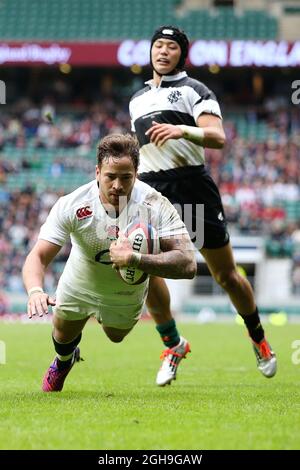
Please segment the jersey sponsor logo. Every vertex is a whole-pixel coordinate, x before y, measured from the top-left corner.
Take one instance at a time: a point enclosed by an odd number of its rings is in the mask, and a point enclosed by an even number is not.
[[[182,97],[182,93],[178,90],[173,90],[168,96],[167,98],[171,104],[172,104],[179,101]]]
[[[162,113],[162,111],[158,111],[142,116],[141,115],[141,119],[148,120],[149,122],[149,124],[151,124],[151,120],[156,119],[154,118],[158,115],[161,115]],[[149,127],[151,127],[150,125]]]
[[[110,258],[109,251],[109,249],[105,249],[103,250],[102,250],[96,254],[95,259],[96,262],[106,265],[110,265],[113,264]]]
[[[82,208],[77,209],[76,213],[76,217],[80,220],[91,217],[93,213],[90,209],[90,206],[86,206],[84,207],[80,207]]]

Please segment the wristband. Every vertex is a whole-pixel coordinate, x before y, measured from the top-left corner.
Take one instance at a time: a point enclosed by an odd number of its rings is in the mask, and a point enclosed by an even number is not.
[[[36,286],[37,287],[33,287],[28,290],[28,296],[30,297],[32,294],[40,292],[40,293],[44,293],[44,291],[42,287]]]
[[[142,254],[140,253],[133,252],[131,256],[130,263],[129,267],[138,267],[138,264],[139,266],[141,260]]]
[[[203,129],[198,127],[192,126],[182,125],[178,125],[178,126],[183,132],[183,138],[184,138],[196,144],[201,145],[203,144],[204,137],[205,137]]]

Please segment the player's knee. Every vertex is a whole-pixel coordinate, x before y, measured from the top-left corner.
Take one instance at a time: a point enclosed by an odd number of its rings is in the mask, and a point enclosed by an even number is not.
[[[228,290],[232,290],[236,288],[239,283],[239,276],[235,269],[231,270],[218,272],[215,276],[216,281],[223,289]]]
[[[107,335],[110,340],[115,343],[119,343],[122,342],[125,336],[111,336]]]
[[[106,335],[111,341],[115,343],[119,343],[123,341],[123,340],[128,334],[131,330],[132,328],[124,330],[110,327],[103,326],[103,329]]]

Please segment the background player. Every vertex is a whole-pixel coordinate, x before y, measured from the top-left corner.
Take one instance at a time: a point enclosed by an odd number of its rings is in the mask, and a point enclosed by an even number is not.
[[[156,30],[151,40],[151,63],[153,71],[153,78],[146,82],[146,87],[136,93],[130,101],[130,111],[132,122],[132,127],[136,132],[141,148],[140,155],[141,161],[139,178],[159,191],[173,203],[181,204],[183,220],[189,215],[184,213],[184,205],[193,204],[193,226],[200,222],[196,217],[196,204],[204,204],[204,244],[198,246],[214,278],[227,293],[238,312],[242,317],[248,330],[257,360],[258,368],[265,377],[273,377],[276,372],[276,357],[265,337],[251,286],[247,279],[241,276],[237,270],[227,229],[224,211],[218,188],[205,168],[204,147],[215,148],[222,148],[225,142],[225,136],[220,108],[215,96],[203,83],[189,77],[183,69],[188,52],[189,42],[185,33],[176,27],[165,25]],[[157,279],[151,283],[148,298],[148,305],[155,303],[156,317],[160,323],[159,328],[163,329],[165,325],[175,329],[175,322],[171,325],[169,316],[164,318],[164,313],[168,311],[169,299],[164,280]],[[165,363],[165,380],[169,380],[175,372],[166,356]],[[198,240],[192,240],[197,244]]]

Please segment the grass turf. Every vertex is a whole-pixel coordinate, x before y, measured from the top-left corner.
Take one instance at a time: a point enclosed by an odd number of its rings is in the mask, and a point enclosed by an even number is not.
[[[85,361],[75,365],[67,379],[62,393],[46,394],[40,391],[42,377],[53,358],[50,324],[0,324],[0,339],[6,343],[7,364],[0,366],[1,385],[0,400],[0,449],[96,449],[100,450],[135,449],[145,450],[162,449],[300,449],[299,425],[300,421],[300,365],[294,365],[291,360],[293,340],[300,339],[300,326],[267,327],[268,337],[278,356],[279,368],[277,376],[267,380],[257,371],[253,352],[243,327],[231,324],[195,325],[179,325],[180,332],[190,340],[193,353],[180,364],[177,380],[170,386],[160,388],[155,385],[155,378],[159,365],[160,340],[151,322],[139,323],[122,344],[113,344],[105,336],[98,324],[91,322],[85,328],[80,350]]]

